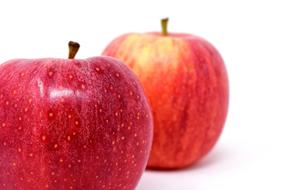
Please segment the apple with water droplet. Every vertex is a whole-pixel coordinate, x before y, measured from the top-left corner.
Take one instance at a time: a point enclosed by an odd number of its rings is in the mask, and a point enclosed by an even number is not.
[[[96,57],[85,59],[73,59],[79,47],[79,43],[69,42],[70,51],[69,59],[36,59],[32,60],[24,59],[11,60],[0,65],[0,190],[34,190],[45,189],[56,190],[77,189],[116,190],[120,189],[133,190],[142,174],[147,162],[152,140],[152,118],[149,106],[144,94],[142,88],[134,74],[123,64],[118,60],[106,57]]]
[[[227,114],[229,94],[227,72],[221,56],[214,46],[204,39],[194,35],[182,33],[169,33],[167,30],[167,23],[168,19],[162,19],[162,32],[141,33],[131,33],[123,35],[117,38],[108,45],[102,55],[112,56],[119,59],[126,63],[138,76],[142,83],[151,105],[154,119],[154,139],[149,162],[147,167],[158,169],[174,169],[187,167],[198,161],[210,151],[216,143],[222,131]]]

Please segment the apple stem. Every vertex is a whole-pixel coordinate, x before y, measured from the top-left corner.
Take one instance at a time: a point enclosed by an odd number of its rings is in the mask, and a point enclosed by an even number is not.
[[[80,44],[76,42],[70,41],[69,41],[68,45],[69,49],[69,53],[68,58],[70,59],[74,59],[80,47]]]
[[[168,18],[165,18],[161,19],[162,33],[163,36],[167,36],[168,34],[167,27],[169,18],[168,20]]]

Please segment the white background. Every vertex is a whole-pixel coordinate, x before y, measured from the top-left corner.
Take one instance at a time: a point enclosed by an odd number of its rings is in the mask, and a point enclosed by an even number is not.
[[[80,42],[82,47],[77,58],[82,58],[99,55],[103,49],[114,37],[127,32],[160,31],[160,19],[167,16],[170,18],[169,31],[191,33],[202,36],[214,44],[220,51],[225,60],[229,75],[231,88],[230,109],[224,132],[219,142],[213,151],[199,163],[193,167],[182,171],[162,172],[147,171],[141,180],[137,190],[198,190],[285,189],[284,175],[285,169],[285,122],[284,118],[285,108],[285,12],[285,6],[282,0],[241,0],[237,1],[225,0],[201,0],[197,1],[187,0],[183,1],[175,0],[171,1],[147,0],[142,1],[128,0],[111,0],[94,1],[82,0],[78,1],[68,0],[50,0],[46,1],[36,0],[0,0],[0,62],[15,58],[67,57],[67,41],[72,40]]]

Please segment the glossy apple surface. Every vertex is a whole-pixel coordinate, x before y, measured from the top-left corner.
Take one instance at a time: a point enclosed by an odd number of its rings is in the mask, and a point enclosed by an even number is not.
[[[70,59],[46,59],[24,60],[12,60],[0,65],[0,190],[40,190],[44,189],[59,190],[73,189],[78,190],[116,190],[120,189],[133,190],[142,174],[147,162],[152,138],[152,120],[150,110],[142,89],[136,77],[127,67],[117,60],[105,57],[95,57],[84,60]]]
[[[117,38],[108,45],[103,54],[117,58],[126,63],[138,76],[143,85],[146,94],[149,98],[154,119],[154,140],[148,167],[160,169],[171,169],[182,168],[190,165],[197,161],[210,151],[218,139],[222,131],[227,113],[229,96],[227,72],[225,66],[221,57],[217,50],[207,41],[199,37],[189,34],[167,33],[166,35],[159,33],[128,33]]]

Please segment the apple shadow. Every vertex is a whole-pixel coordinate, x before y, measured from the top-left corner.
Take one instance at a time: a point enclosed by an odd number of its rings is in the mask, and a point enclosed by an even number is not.
[[[186,168],[173,170],[166,170],[148,169],[146,170],[142,180],[137,190],[156,189],[167,189],[168,182],[164,182],[160,180],[163,176],[167,178],[169,177],[173,177],[177,178],[177,175],[182,174],[187,174],[195,175],[195,173],[199,173],[206,170],[211,170],[211,168],[216,167],[226,161],[232,158],[232,154],[230,150],[228,148],[224,147],[218,147],[211,151],[201,160]]]

